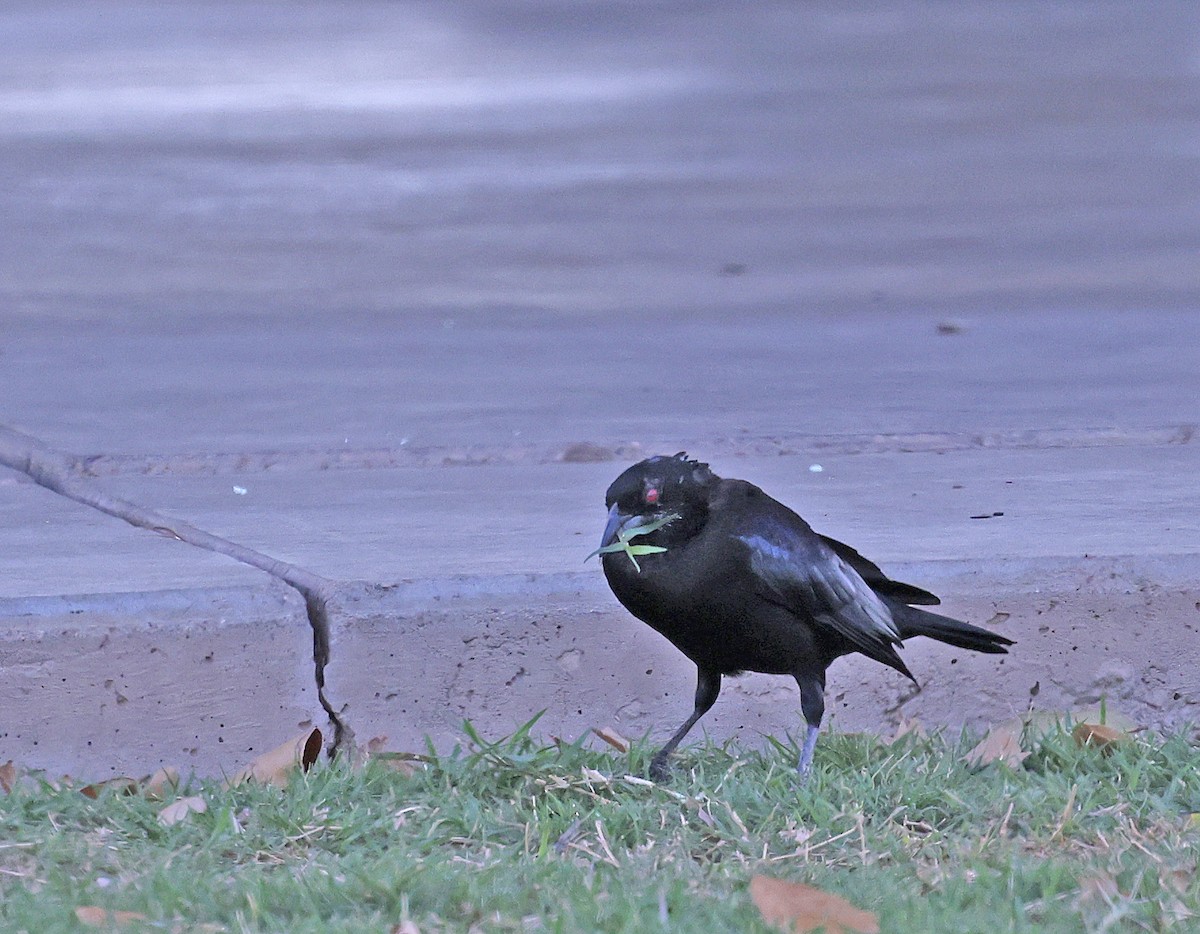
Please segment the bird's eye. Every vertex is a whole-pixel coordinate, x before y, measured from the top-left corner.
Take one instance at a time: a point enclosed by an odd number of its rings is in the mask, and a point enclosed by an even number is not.
[[[658,487],[648,487],[645,491],[643,497],[645,503],[652,505],[657,503],[660,497],[660,493]]]

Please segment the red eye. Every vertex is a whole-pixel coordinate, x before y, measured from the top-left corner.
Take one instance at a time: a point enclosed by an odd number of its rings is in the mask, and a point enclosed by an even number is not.
[[[645,490],[644,497],[645,502],[652,505],[658,502],[660,495],[659,490],[654,487],[650,487]]]

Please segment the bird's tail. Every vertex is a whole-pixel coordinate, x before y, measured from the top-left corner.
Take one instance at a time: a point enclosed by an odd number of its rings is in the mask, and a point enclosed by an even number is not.
[[[902,640],[914,636],[925,636],[958,647],[983,653],[996,654],[1008,653],[1006,646],[1014,644],[1013,640],[973,625],[944,616],[905,605],[892,608]]]

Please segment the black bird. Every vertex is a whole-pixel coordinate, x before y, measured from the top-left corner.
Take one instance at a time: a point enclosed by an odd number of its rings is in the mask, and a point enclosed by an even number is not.
[[[615,595],[630,612],[663,635],[698,666],[698,679],[693,712],[651,762],[651,776],[665,779],[669,755],[718,698],[722,676],[748,671],[791,675],[798,683],[807,732],[798,768],[803,778],[808,774],[823,713],[826,669],[836,658],[856,651],[891,667],[917,682],[895,650],[907,638],[920,635],[982,653],[1005,653],[1012,640],[978,627],[911,606],[939,604],[939,598],[917,587],[892,580],[850,546],[814,532],[800,516],[747,481],[719,478],[705,464],[681,454],[644,459],[623,472],[607,490],[608,519],[599,550],[606,578]]]

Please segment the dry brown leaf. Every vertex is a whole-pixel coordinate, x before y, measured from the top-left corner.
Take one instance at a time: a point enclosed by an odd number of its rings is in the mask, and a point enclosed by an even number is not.
[[[365,756],[372,757],[384,752],[388,738],[384,733],[368,740],[365,746]]]
[[[141,788],[143,796],[150,800],[162,800],[168,793],[173,792],[178,785],[180,780],[178,770],[172,767],[163,767],[141,780]]]
[[[788,931],[809,932],[822,929],[828,934],[842,934],[846,931],[875,934],[880,930],[877,915],[856,907],[840,897],[813,887],[756,874],[750,881],[750,892],[753,902],[767,922]]]
[[[421,762],[414,754],[399,752],[386,752],[375,755],[374,759],[391,770],[405,776],[411,776],[422,768]]]
[[[1195,876],[1195,868],[1169,868],[1163,867],[1159,874],[1161,884],[1164,889],[1178,895],[1185,895]]]
[[[105,927],[109,928],[124,926],[134,923],[148,920],[146,915],[131,911],[115,911],[96,906],[80,906],[75,909],[75,915],[81,924],[91,927]]]
[[[1002,763],[1015,769],[1020,767],[1029,752],[1022,749],[1020,741],[1020,727],[1010,722],[992,728],[981,741],[964,756],[964,761],[974,769],[996,762]]]
[[[12,760],[10,760],[0,767],[0,789],[5,794],[10,794],[15,786],[18,777],[16,768]]]
[[[422,762],[428,758],[419,754],[396,751],[386,751],[385,746],[389,737],[385,735],[379,735],[369,740],[360,749],[361,754],[358,767],[364,767],[368,761],[376,761],[391,770],[405,776],[411,776],[422,768]]]
[[[174,825],[186,818],[191,813],[205,813],[207,809],[207,801],[201,796],[195,795],[176,800],[160,810],[157,816],[158,823],[165,827]]]
[[[292,773],[298,768],[306,772],[318,759],[322,750],[323,738],[320,729],[313,727],[291,740],[256,758],[245,768],[226,781],[225,787],[232,787],[248,781],[253,781],[286,787]]]
[[[1109,726],[1131,735],[1140,732],[1143,728],[1136,720],[1106,704],[1086,707],[1079,707],[1071,709],[1068,714],[1070,721],[1076,724],[1085,723],[1097,724]]]
[[[1020,716],[997,725],[992,729],[1009,729],[1028,744],[1037,744],[1048,738],[1059,736],[1062,730],[1083,723],[1108,725],[1131,735],[1140,731],[1140,727],[1135,721],[1115,710],[1093,706],[1076,708],[1069,710],[1029,710]]]
[[[348,759],[351,763],[353,770],[360,773],[366,767],[368,762],[382,752],[388,739],[387,735],[377,735],[363,743],[352,743]]]
[[[902,717],[892,738],[886,742],[888,746],[893,745],[906,736],[911,734],[914,738],[921,739],[925,739],[928,735],[922,723],[916,718]]]
[[[603,727],[601,728],[593,728],[593,733],[598,737],[621,753],[627,752],[629,748],[629,741],[611,727]]]
[[[1082,747],[1094,747],[1106,754],[1111,753],[1114,747],[1129,740],[1129,735],[1121,730],[1111,726],[1101,724],[1084,722],[1076,725],[1072,732],[1072,736],[1077,744]]]
[[[113,790],[121,794],[132,794],[136,792],[138,785],[136,780],[126,777],[115,777],[104,781],[92,783],[80,789],[80,793],[92,799],[98,798],[103,791]]]

